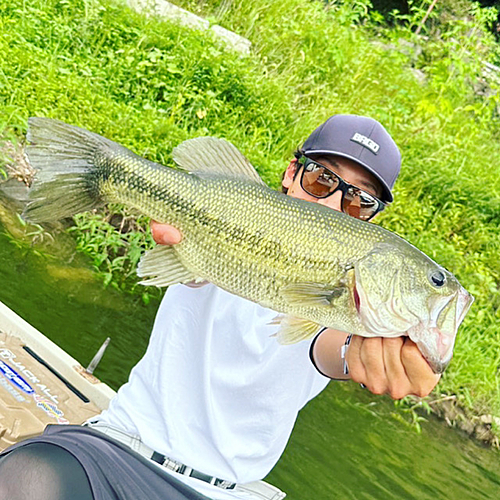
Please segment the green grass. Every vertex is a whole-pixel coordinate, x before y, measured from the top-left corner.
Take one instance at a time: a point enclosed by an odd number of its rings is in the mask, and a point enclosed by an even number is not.
[[[496,62],[497,48],[484,28],[490,11],[472,9],[470,17],[448,21],[437,12],[424,32],[427,38],[415,37],[409,29],[419,24],[426,2],[388,29],[363,1],[325,4],[314,0],[284,0],[280,2],[185,2],[181,4],[252,40],[253,50],[247,57],[228,51],[208,33],[195,31],[139,15],[109,0],[23,2],[0,0],[0,51],[0,128],[8,135],[24,135],[28,116],[49,116],[79,125],[112,138],[151,160],[169,164],[171,148],[189,136],[214,135],[228,138],[248,156],[268,184],[278,188],[280,175],[292,153],[313,129],[333,113],[367,114],[383,122],[403,152],[403,170],[395,191],[396,202],[381,218],[381,224],[403,236],[453,272],[477,299],[458,336],[454,359],[437,390],[457,394],[462,404],[478,413],[500,414],[499,376],[500,348],[500,196],[498,84],[490,81],[485,96],[473,92],[481,81],[481,60]],[[145,220],[139,219],[136,233],[117,232],[116,228],[127,214],[117,207],[117,215],[87,214],[76,218],[72,231],[81,250],[91,255],[106,281],[121,289],[133,290],[134,268],[141,251],[152,243]],[[421,70],[427,79],[421,84],[414,71]]]

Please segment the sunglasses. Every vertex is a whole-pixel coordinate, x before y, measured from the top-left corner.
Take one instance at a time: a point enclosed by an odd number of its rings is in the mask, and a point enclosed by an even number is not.
[[[314,197],[320,199],[326,198],[340,190],[342,193],[341,208],[344,213],[351,216],[364,221],[368,221],[385,208],[386,204],[376,197],[365,191],[344,181],[340,176],[327,167],[305,156],[300,156],[298,161],[303,167],[300,179],[300,185],[305,192]]]

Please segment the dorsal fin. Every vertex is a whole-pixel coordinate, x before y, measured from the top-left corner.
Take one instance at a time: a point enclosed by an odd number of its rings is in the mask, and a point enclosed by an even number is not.
[[[193,173],[220,173],[225,175],[250,180],[258,183],[265,184],[262,180],[255,169],[246,157],[231,143],[223,139],[211,137],[201,137],[187,140],[173,149],[173,159],[179,166]]]

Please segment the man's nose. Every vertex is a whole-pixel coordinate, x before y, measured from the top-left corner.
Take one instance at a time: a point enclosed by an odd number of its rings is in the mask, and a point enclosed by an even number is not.
[[[342,211],[341,205],[342,199],[342,192],[339,190],[330,196],[326,198],[318,199],[318,203],[326,206],[337,211]]]

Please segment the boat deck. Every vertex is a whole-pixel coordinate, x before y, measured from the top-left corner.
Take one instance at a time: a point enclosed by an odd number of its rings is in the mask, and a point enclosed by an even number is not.
[[[24,439],[41,433],[47,424],[80,424],[105,409],[116,392],[93,376],[86,373],[83,367],[72,357],[6,306],[0,302],[0,450]]]

